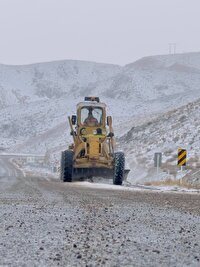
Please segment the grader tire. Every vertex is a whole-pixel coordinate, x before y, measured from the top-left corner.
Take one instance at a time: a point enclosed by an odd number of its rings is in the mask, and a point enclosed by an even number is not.
[[[73,178],[73,157],[74,153],[72,151],[68,150],[67,151],[63,151],[61,155],[61,160],[60,175],[60,179],[64,182],[72,182]]]
[[[118,152],[114,154],[114,169],[113,184],[116,185],[122,185],[124,178],[125,159],[124,153],[122,152]]]

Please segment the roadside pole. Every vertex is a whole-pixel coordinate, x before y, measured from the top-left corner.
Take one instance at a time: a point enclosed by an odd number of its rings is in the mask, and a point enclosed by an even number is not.
[[[185,149],[179,148],[178,151],[178,156],[177,165],[180,166],[181,173],[182,175],[183,170],[183,166],[186,166],[187,156],[187,150]],[[183,182],[183,178],[181,175],[180,184],[181,186]]]
[[[159,161],[160,155],[158,155],[157,164],[157,176],[159,172]]]
[[[158,152],[157,151],[154,155],[154,167],[156,167],[157,172],[157,176],[159,173],[159,168],[161,167],[162,163],[162,153]]]

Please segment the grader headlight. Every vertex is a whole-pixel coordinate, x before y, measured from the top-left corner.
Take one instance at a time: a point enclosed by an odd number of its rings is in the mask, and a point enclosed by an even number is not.
[[[83,135],[87,135],[87,131],[86,128],[82,128],[80,131],[80,134]]]
[[[93,130],[93,134],[96,135],[97,134],[97,130],[95,130],[97,129]]]

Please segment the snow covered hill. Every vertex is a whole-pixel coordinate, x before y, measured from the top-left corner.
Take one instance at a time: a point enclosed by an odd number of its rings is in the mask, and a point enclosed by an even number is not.
[[[16,104],[24,104],[29,103],[43,99],[55,99],[69,96],[73,98],[81,95],[90,94],[92,89],[97,87],[102,84],[109,84],[109,79],[119,73],[121,69],[121,67],[114,65],[68,60],[63,61],[35,64],[23,66],[14,66],[0,65],[0,108],[4,108]]]
[[[111,90],[107,92],[107,95],[113,94],[123,99],[131,99],[134,105],[135,109],[144,109],[144,107],[151,112],[154,111],[170,109],[185,104],[189,101],[194,100],[200,96],[200,86],[199,82],[200,78],[200,53],[193,53],[189,54],[185,54],[161,56],[147,57],[128,65],[123,68],[119,75],[116,76],[111,86]]]
[[[65,147],[71,140],[68,127],[67,116],[75,112],[77,102],[82,101],[85,95],[97,95],[109,106],[109,112],[114,118],[114,127],[118,137],[123,136],[122,141],[125,145],[130,160],[137,158],[137,162],[144,159],[146,154],[145,165],[149,164],[148,160],[156,150],[165,151],[170,148],[174,151],[181,142],[186,146],[194,139],[197,151],[200,145],[197,141],[198,137],[198,127],[197,122],[198,106],[195,101],[200,98],[200,53],[183,54],[146,57],[124,67],[113,65],[69,60],[21,66],[12,66],[0,65],[0,148],[8,148],[12,151],[45,153],[47,150],[51,152],[56,153]],[[178,128],[183,137],[177,138]],[[188,138],[183,134],[190,133]],[[184,124],[178,119],[185,120]],[[193,126],[188,125],[191,120]],[[181,118],[184,114],[185,118]]]
[[[124,148],[129,156],[128,159],[130,166],[137,166],[137,169],[144,170],[152,169],[154,165],[154,152],[161,152],[163,155],[163,162],[175,167],[177,164],[177,154],[178,148],[183,148],[187,150],[188,159],[199,164],[200,162],[200,126],[199,122],[200,112],[200,99],[194,102],[193,102],[174,110],[165,113],[154,119],[139,126],[132,127],[119,141],[124,144]],[[189,166],[193,166],[193,164],[188,163]]]

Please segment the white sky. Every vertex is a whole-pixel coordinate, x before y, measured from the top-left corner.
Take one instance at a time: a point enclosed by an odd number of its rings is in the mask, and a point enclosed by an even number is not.
[[[9,64],[23,64],[64,59],[74,59],[110,63],[114,63],[123,65],[134,61],[139,58],[147,55],[162,54],[168,53],[169,49],[169,43],[176,43],[178,52],[200,51],[200,0],[0,0],[0,63]]]

